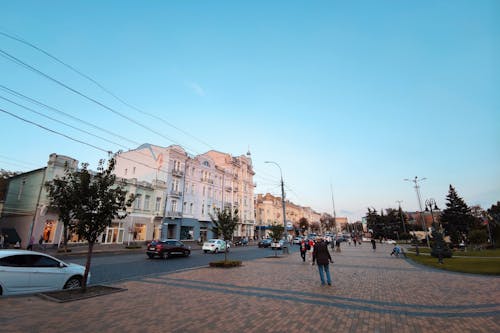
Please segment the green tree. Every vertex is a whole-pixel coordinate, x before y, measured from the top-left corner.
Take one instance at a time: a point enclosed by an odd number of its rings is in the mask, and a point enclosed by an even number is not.
[[[239,221],[238,213],[238,209],[235,209],[232,213],[230,209],[227,208],[223,210],[217,209],[216,217],[209,213],[213,226],[211,229],[218,237],[222,237],[224,241],[228,242],[232,239],[234,232]],[[224,261],[227,263],[227,251],[226,249]]]
[[[65,176],[58,181],[58,185],[64,194],[62,197],[57,199],[60,208],[64,206],[76,222],[72,225],[74,230],[80,237],[88,242],[88,249],[86,261],[84,277],[82,283],[82,288],[85,292],[91,264],[91,260],[94,246],[99,236],[110,226],[113,219],[122,219],[126,217],[125,207],[130,206],[135,197],[131,196],[127,201],[125,190],[115,184],[116,177],[113,173],[115,165],[115,158],[113,157],[109,161],[106,168],[104,160],[100,160],[96,173],[91,173],[88,169],[88,163],[82,164],[81,170],[75,171],[66,170]],[[52,183],[47,186],[57,186]]]
[[[284,232],[284,226],[276,223],[272,224],[269,229],[270,230],[269,235],[275,243],[282,239]],[[275,256],[277,256],[277,250],[275,247]]]
[[[61,221],[63,225],[63,247],[65,252],[67,252],[67,248],[68,234],[74,230],[74,208],[76,205],[75,189],[71,185],[73,184],[68,181],[71,176],[71,173],[75,171],[70,169],[67,163],[65,165],[65,174],[63,178],[57,177],[50,181],[45,183],[45,186],[48,192],[48,196],[51,208],[57,209],[59,221]]]
[[[469,232],[468,237],[470,243],[476,248],[480,248],[482,244],[486,243],[488,239],[488,235],[486,230],[482,229],[474,229]]]
[[[305,231],[308,230],[309,226],[309,222],[308,222],[307,218],[303,217],[299,219],[299,227],[302,233],[302,235],[305,235]]]
[[[445,232],[445,234],[450,236],[452,243],[457,244],[468,234],[476,219],[471,214],[470,209],[462,198],[459,197],[454,187],[450,184],[447,198],[446,209],[443,210],[440,216],[440,220]]]
[[[488,229],[491,236],[491,241],[493,246],[496,247],[496,243],[500,242],[500,201],[496,202],[498,203],[492,205],[486,212],[487,224]]]

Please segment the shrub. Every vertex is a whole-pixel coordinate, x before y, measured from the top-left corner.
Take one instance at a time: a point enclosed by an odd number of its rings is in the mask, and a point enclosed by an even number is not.
[[[209,265],[211,267],[230,268],[234,267],[238,267],[242,265],[242,261],[236,260],[226,260],[228,261],[221,260],[223,261],[210,262]]]

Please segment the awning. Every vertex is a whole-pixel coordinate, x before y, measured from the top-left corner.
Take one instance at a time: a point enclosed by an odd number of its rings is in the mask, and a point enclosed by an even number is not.
[[[19,241],[20,243],[21,241],[21,239],[18,234],[15,228],[2,228],[1,231],[2,234],[6,235],[5,240],[5,242],[7,242],[10,244],[14,244]]]

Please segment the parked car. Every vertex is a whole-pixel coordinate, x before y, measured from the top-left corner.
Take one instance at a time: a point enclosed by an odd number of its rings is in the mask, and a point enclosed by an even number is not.
[[[271,249],[275,250],[279,250],[283,248],[284,244],[284,240],[282,239],[277,242],[272,242],[271,245]]]
[[[203,243],[202,250],[206,253],[210,252],[213,253],[224,252],[229,251],[230,245],[223,240],[217,239],[211,239]]]
[[[303,238],[301,237],[295,237],[292,241],[293,244],[300,244]]]
[[[176,255],[189,256],[191,253],[191,248],[180,241],[175,239],[166,239],[164,240],[159,240],[153,241],[148,244],[146,253],[149,258],[159,257],[165,259]]]
[[[49,255],[39,252],[23,250],[4,249],[0,251],[0,295],[11,295],[42,292],[55,290],[80,288],[82,285],[85,267],[75,264],[67,263]],[[90,272],[86,282],[90,282]]]
[[[271,246],[272,240],[273,239],[267,238],[266,239],[262,239],[262,240],[258,242],[258,247],[261,248],[266,248]]]

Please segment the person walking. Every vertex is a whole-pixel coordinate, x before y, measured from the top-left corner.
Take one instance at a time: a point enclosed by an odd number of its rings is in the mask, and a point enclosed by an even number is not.
[[[336,252],[340,252],[339,253],[341,252],[340,244],[340,240],[338,237],[335,242]]]
[[[376,248],[376,242],[374,238],[372,238],[371,241],[373,251],[375,252]]]
[[[302,239],[300,243],[300,255],[304,263],[306,260],[306,255],[307,251],[306,240]]]
[[[31,237],[28,244],[27,249],[28,250],[33,250],[34,238],[34,236],[31,236]]]
[[[325,274],[326,276],[326,282],[330,287],[332,284],[331,277],[329,269],[329,263],[333,263],[332,259],[330,254],[326,243],[320,237],[317,241],[313,249],[313,258],[312,265],[316,265],[314,264],[317,263],[319,275],[320,275],[321,284],[325,286]]]

